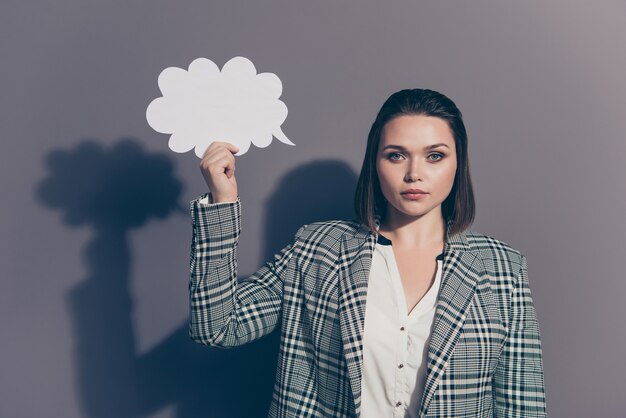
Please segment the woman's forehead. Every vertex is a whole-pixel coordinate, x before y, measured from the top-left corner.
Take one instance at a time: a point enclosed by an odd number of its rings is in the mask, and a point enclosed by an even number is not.
[[[404,115],[394,118],[386,123],[381,133],[381,142],[402,142],[402,145],[406,147],[415,146],[419,148],[424,146],[431,145],[438,142],[443,143],[449,143],[454,141],[453,135],[447,121],[441,118],[421,115]]]

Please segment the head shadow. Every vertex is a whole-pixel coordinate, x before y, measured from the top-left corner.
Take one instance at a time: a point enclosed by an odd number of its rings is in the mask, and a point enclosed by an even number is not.
[[[346,219],[351,220],[355,217],[353,208],[354,192],[357,180],[357,176],[347,163],[337,160],[317,160],[298,167],[286,173],[266,201],[265,208],[264,234],[266,238],[264,257],[266,261],[292,238],[297,229],[304,224],[320,221]]]

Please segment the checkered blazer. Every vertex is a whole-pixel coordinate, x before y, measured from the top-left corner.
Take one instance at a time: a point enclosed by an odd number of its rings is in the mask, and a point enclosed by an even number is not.
[[[194,341],[214,347],[229,348],[248,343],[266,335],[279,326],[281,331],[278,366],[269,417],[359,417],[361,404],[362,338],[368,279],[377,233],[354,220],[336,220],[313,223],[300,227],[290,243],[248,278],[238,284],[236,251],[241,228],[241,200],[210,205],[197,202],[207,194],[191,202],[192,232],[190,267],[190,336]],[[428,349],[427,377],[419,412],[419,417],[546,417],[542,355],[539,328],[529,286],[525,256],[505,243],[471,230],[446,237],[441,286]]]

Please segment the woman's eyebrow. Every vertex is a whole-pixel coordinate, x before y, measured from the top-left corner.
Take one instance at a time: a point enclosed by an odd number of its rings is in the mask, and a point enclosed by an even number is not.
[[[438,144],[433,144],[425,147],[422,149],[427,150],[434,149],[443,146],[449,148],[445,143],[436,143]],[[390,148],[406,151],[407,150],[403,146],[391,144],[386,146],[383,149],[383,151]]]

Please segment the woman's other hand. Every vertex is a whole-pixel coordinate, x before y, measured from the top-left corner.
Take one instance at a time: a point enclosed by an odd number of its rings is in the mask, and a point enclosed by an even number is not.
[[[212,198],[211,203],[230,202],[236,201],[238,196],[238,192],[235,175],[235,158],[233,154],[239,151],[239,147],[226,142],[216,141],[211,143],[203,155],[200,165],[200,169],[205,180],[209,188]]]

